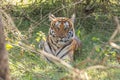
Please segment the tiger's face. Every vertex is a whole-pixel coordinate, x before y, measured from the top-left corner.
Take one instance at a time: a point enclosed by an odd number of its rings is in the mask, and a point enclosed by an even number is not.
[[[50,30],[49,28],[49,33],[50,37],[54,38],[54,42],[55,41],[59,43],[66,43],[66,42],[71,40],[75,35],[74,26],[74,19],[75,15],[74,14],[70,20],[70,18],[60,17],[55,17],[55,16],[51,14],[50,16],[49,14],[49,17],[51,21]]]

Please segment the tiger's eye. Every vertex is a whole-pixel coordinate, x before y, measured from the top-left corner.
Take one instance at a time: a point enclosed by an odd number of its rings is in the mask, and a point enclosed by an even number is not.
[[[55,35],[54,29],[53,31],[51,28],[50,33],[51,35]]]
[[[58,21],[55,23],[55,27],[58,28],[59,28],[61,23]]]
[[[69,28],[69,24],[70,23],[66,22],[64,24],[64,29],[68,29]]]
[[[73,37],[73,31],[69,31],[68,34],[68,38]]]
[[[55,25],[56,24],[52,24],[53,28]]]

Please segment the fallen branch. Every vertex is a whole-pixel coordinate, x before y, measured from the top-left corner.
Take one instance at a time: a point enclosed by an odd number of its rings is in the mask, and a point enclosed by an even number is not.
[[[79,70],[79,69],[73,67],[69,64],[64,61],[52,55],[52,54],[47,53],[45,51],[42,50],[37,50],[33,48],[34,48],[24,44],[24,43],[19,43],[18,45],[15,46],[18,46],[24,49],[24,50],[27,50],[36,53],[37,54],[43,55],[49,58],[56,64],[60,64],[61,65],[61,67],[64,67],[66,70],[68,70],[70,73],[73,74],[74,76],[76,78],[77,77],[78,78],[79,77],[79,80],[84,79],[87,80],[87,77],[83,77],[83,76],[86,76],[87,73]],[[76,80],[75,78],[74,80]],[[82,76],[82,77],[81,76]]]
[[[120,49],[120,46],[115,43],[111,41],[109,43],[113,48]]]

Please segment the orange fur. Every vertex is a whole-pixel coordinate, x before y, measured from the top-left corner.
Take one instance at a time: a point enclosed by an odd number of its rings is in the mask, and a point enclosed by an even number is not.
[[[74,21],[75,15],[72,16],[72,18],[59,17],[55,17],[55,16],[51,14],[49,17],[51,21],[51,23],[49,31],[46,42],[44,42],[44,50],[49,53],[59,58],[64,60],[68,60],[68,62],[72,62],[73,61],[73,57],[75,50],[78,50],[76,49],[81,48],[81,41],[76,37],[74,27]],[[51,59],[46,58],[49,60]]]

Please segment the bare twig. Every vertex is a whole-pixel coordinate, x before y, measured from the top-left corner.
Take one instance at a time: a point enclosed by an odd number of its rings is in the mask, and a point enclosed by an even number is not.
[[[120,46],[113,42],[109,42],[109,43],[113,48],[120,49]]]
[[[37,54],[43,55],[49,57],[54,63],[59,64],[66,69],[72,74],[73,74],[74,79],[72,80],[75,80],[76,77],[78,78],[76,80],[81,80],[79,79],[88,80],[89,78],[87,75],[86,70],[95,69],[105,69],[109,68],[101,65],[92,66],[82,70],[80,70],[76,68],[75,68],[69,64],[68,64],[62,60],[50,54],[40,50],[36,50],[35,48],[25,44],[21,42],[20,43],[16,45],[15,43],[15,46],[18,46],[23,49],[26,50],[33,52]],[[20,38],[19,42],[20,41],[24,39],[22,38],[23,36],[18,29],[17,29],[12,21],[11,17],[10,19],[9,17],[3,10],[2,12],[5,16],[9,22],[8,23],[10,27],[9,28],[6,24],[7,27],[6,28],[10,30],[12,33],[13,34],[15,34],[13,31],[14,28],[15,32],[20,33],[18,35]],[[116,22],[118,25],[117,29],[115,31],[111,37],[110,40],[110,45],[111,45],[116,48],[119,49],[120,49],[120,47],[113,42],[112,41],[118,33],[120,29],[119,22],[117,18],[115,18]],[[80,63],[82,64],[93,61],[88,57],[88,59]],[[71,5],[75,5],[80,3],[84,0],[80,0],[80,1],[73,4]],[[111,66],[111,68],[120,68],[119,66]],[[67,7],[69,6],[67,6],[65,7],[64,7],[58,10],[59,11]],[[91,52],[90,55],[93,55],[93,52]],[[42,21],[39,23],[37,24],[40,24],[42,23]],[[95,49],[92,50],[95,51]],[[29,16],[28,18],[30,19]]]
[[[33,52],[37,54],[43,55],[51,59],[54,63],[59,64],[61,64],[61,66],[68,70],[68,71],[76,77],[79,77],[81,79],[81,78],[84,79],[82,78],[87,79],[87,77],[80,77],[82,75],[83,76],[84,74],[84,76],[88,73],[82,71],[82,72],[78,69],[73,67],[69,64],[62,60],[50,54],[45,52],[46,51],[38,50],[34,49],[34,48],[27,45],[25,45],[25,44],[20,42],[18,45],[15,46],[18,46],[24,49],[25,50],[27,50]]]
[[[80,0],[80,1],[70,4],[72,5],[62,7],[61,9],[61,7],[55,10],[51,11],[53,14],[57,13],[62,10],[69,7],[69,6],[73,6],[81,3],[83,0]],[[49,14],[50,13],[46,14],[43,18],[42,16],[42,20],[40,19],[42,21],[34,22],[36,21],[31,21],[35,23],[32,25],[35,25],[33,29],[35,29],[37,27],[46,20],[46,18]]]
[[[117,26],[111,37],[109,41],[109,44],[113,47],[117,49],[120,49],[120,46],[118,45],[114,42],[113,41],[114,39],[120,31],[120,26],[119,21],[117,16],[115,16],[114,19],[117,25]]]
[[[113,33],[110,39],[110,41],[112,41],[118,33],[120,30],[120,26],[119,21],[117,16],[115,16],[114,19],[117,25],[116,29]]]

